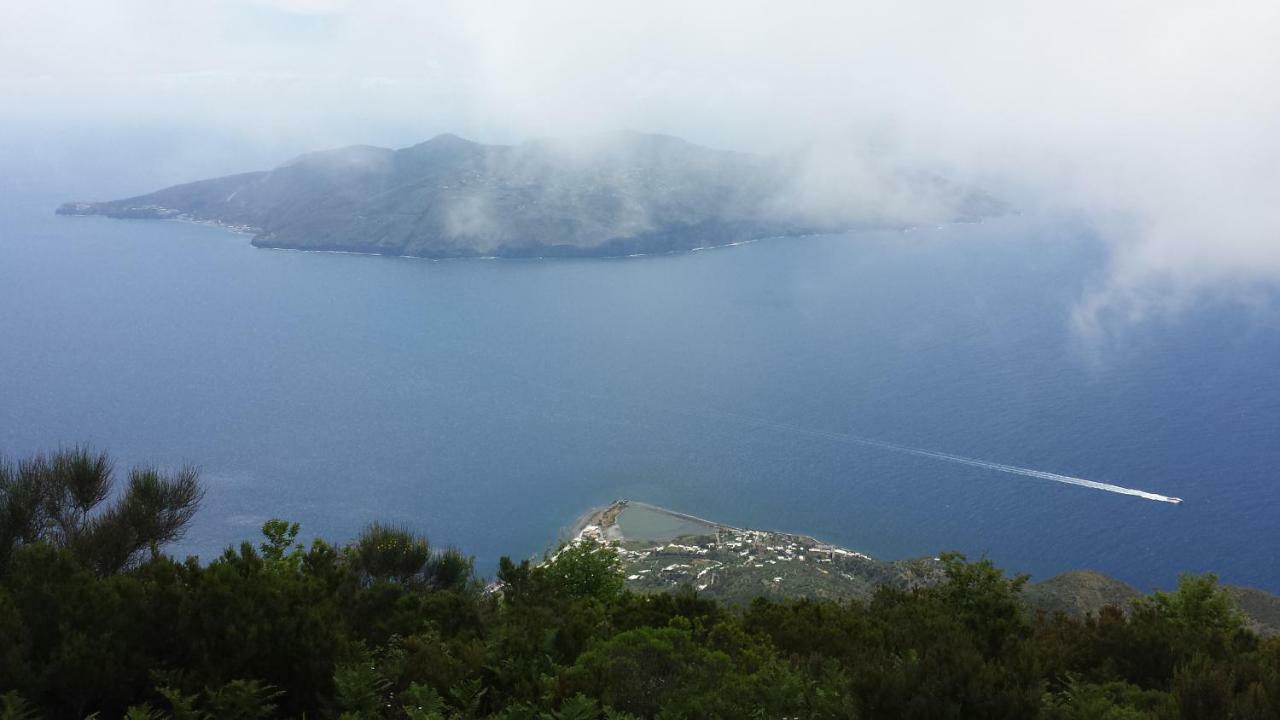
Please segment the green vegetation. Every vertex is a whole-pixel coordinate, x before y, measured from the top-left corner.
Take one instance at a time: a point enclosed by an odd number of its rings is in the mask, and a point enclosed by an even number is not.
[[[576,530],[578,539],[591,539],[615,546],[627,590],[645,593],[668,593],[685,586],[694,588],[701,597],[732,605],[746,605],[760,597],[778,601],[800,599],[867,602],[884,586],[906,591],[937,585],[947,580],[941,558],[882,560],[798,534],[731,527],[629,500],[620,500],[584,516]],[[1021,588],[1020,597],[1027,612],[1063,613],[1081,620],[1110,606],[1128,608],[1142,593],[1122,581],[1091,571],[1076,569]],[[1246,626],[1262,636],[1280,635],[1280,596],[1251,588],[1223,586],[1245,615]],[[667,529],[639,539],[632,531],[638,517],[647,528]]]
[[[599,540],[616,546],[627,588],[639,592],[669,592],[685,585],[695,588],[702,596],[729,604],[746,605],[759,596],[776,600],[803,598],[838,601],[869,600],[880,587],[887,586],[907,590],[943,581],[943,565],[935,558],[886,562],[795,534],[712,526],[713,534],[689,535],[653,540],[635,540],[628,536],[615,537],[613,529],[592,527],[580,533],[580,537]]]
[[[1022,577],[1008,577],[990,562],[943,554],[940,583],[912,589],[881,587],[866,600],[756,600],[745,606],[725,606],[686,587],[667,593],[634,594],[622,582],[617,549],[589,540],[565,546],[543,563],[501,561],[497,583],[486,588],[459,552],[434,550],[424,538],[403,529],[373,524],[352,544],[297,543],[297,524],[269,521],[258,544],[246,542],[206,564],[164,556],[159,545],[179,534],[200,496],[194,474],[137,471],[112,505],[100,487],[110,465],[100,455],[74,450],[0,469],[0,718],[302,718],[515,719],[682,718],[1280,718],[1280,639],[1258,637],[1213,576],[1185,576],[1177,589],[1084,616],[1027,612]],[[107,561],[75,539],[102,531],[123,538]]]
[[[127,487],[110,507],[102,508],[114,489],[114,468],[105,453],[94,453],[84,448],[73,448],[48,457],[41,454],[13,465],[0,460],[0,555],[0,568],[4,567],[16,545],[42,542],[65,550],[80,564],[102,576],[116,573],[136,563],[143,552],[149,549],[154,556],[159,546],[178,539],[195,512],[201,498],[195,470],[188,468],[167,476],[152,468],[135,468],[129,472]]]

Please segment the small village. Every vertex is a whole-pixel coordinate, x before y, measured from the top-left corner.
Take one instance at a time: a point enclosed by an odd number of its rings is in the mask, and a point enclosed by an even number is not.
[[[619,501],[588,516],[574,536],[574,541],[594,541],[616,547],[628,588],[641,592],[658,592],[688,587],[703,595],[727,601],[744,601],[755,596],[842,599],[869,597],[879,585],[908,588],[935,583],[942,576],[939,562],[929,559],[890,562],[877,560],[865,554],[831,545],[803,535],[731,527],[641,503]],[[701,525],[696,531],[665,538],[637,540],[625,535],[626,513],[666,513]]]

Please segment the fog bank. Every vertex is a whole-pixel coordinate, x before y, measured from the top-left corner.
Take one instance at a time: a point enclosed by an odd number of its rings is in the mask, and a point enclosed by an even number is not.
[[[363,142],[403,146],[446,130],[491,143],[629,129],[673,134],[712,147],[767,152],[808,149],[813,180],[795,202],[823,209],[850,201],[892,203],[864,183],[868,164],[923,167],[986,183],[1022,206],[1085,214],[1112,247],[1108,269],[1079,301],[1075,328],[1089,337],[1205,296],[1243,298],[1280,277],[1280,16],[1276,3],[1079,2],[1054,6],[997,0],[960,4],[934,2],[807,4],[786,8],[765,2],[619,3],[349,2],[342,0],[127,1],[108,4],[81,2],[9,3],[0,13],[0,91],[9,100],[0,116],[6,129],[130,124],[217,129],[269,154]]]

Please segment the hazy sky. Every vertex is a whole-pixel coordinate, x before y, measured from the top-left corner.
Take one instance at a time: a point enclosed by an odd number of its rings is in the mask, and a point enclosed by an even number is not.
[[[818,143],[833,147],[865,147],[983,179],[1026,202],[1089,213],[1114,247],[1109,273],[1079,305],[1079,327],[1168,307],[1205,294],[1240,296],[1280,276],[1280,2],[1221,3],[1160,1],[1039,3],[1010,0],[855,2],[467,2],[307,0],[116,0],[7,2],[0,12],[0,113],[6,128],[173,127],[214,131],[269,153],[363,142],[409,144],[446,130],[487,142],[625,128],[674,134],[711,146],[770,151]]]

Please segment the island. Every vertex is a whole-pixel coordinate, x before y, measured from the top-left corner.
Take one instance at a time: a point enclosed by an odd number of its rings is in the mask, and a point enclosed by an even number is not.
[[[57,214],[203,222],[251,234],[256,247],[349,252],[432,258],[487,257],[607,257],[661,253],[727,245],[770,237],[975,220],[1005,212],[1004,204],[982,191],[926,171],[872,163],[853,174],[814,169],[813,155],[766,156],[710,149],[664,135],[618,133],[580,143],[532,141],[516,145],[481,144],[448,134],[399,150],[362,145],[306,154],[272,170],[244,173],[174,186],[141,196],[105,202],[67,202],[57,209]]]

